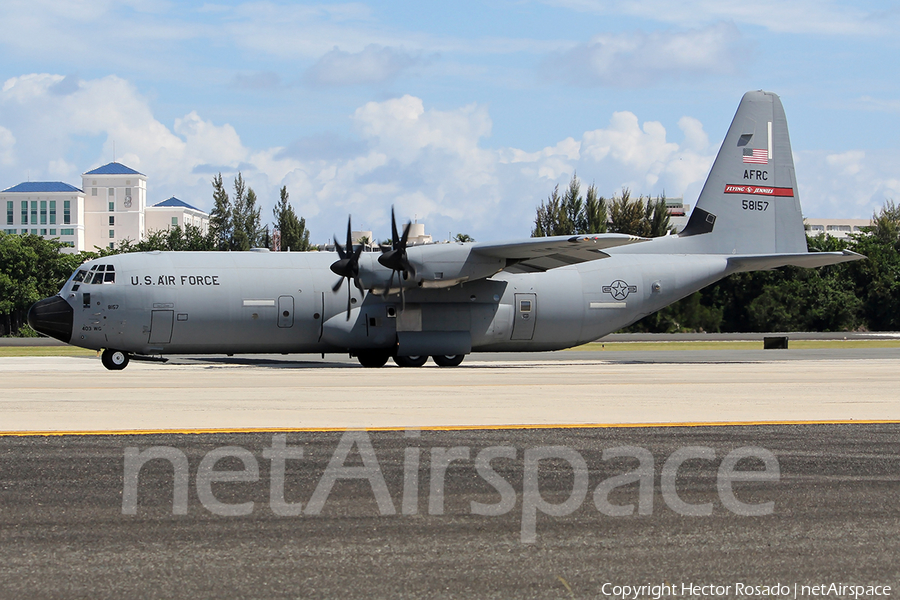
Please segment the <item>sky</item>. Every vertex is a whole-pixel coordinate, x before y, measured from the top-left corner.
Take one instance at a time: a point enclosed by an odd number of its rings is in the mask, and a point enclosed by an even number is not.
[[[889,199],[900,200],[900,6],[887,2],[808,0],[513,0],[441,2],[203,2],[155,0],[3,0],[0,17],[0,190],[25,181],[63,181],[80,187],[82,173],[115,159],[147,175],[149,204],[175,196],[207,212],[212,208],[212,178],[219,172],[229,182],[240,172],[261,200],[264,220],[269,221],[281,187],[286,186],[296,212],[307,220],[313,243],[324,243],[352,217],[354,229],[372,230],[376,239],[389,238],[391,206],[402,220],[418,219],[437,240],[463,232],[483,242],[529,236],[538,204],[575,174],[608,198],[628,187],[633,195],[680,197],[693,206],[743,93],[760,88],[779,94],[786,110],[804,215],[813,218],[868,218]]]

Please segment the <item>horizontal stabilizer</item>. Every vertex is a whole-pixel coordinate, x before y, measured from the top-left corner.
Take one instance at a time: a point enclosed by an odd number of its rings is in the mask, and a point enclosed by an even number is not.
[[[504,243],[477,243],[473,245],[472,252],[486,256],[507,259],[507,266],[504,271],[517,273],[546,271],[555,268],[609,257],[603,250],[611,248],[645,241],[649,239],[630,235],[613,233],[611,234],[585,234],[581,235],[544,237]]]
[[[784,266],[792,266],[808,268],[812,268],[865,259],[865,256],[848,250],[840,252],[813,252],[789,254],[754,255],[734,256],[728,257],[729,272],[746,272],[760,270],[767,270]]]

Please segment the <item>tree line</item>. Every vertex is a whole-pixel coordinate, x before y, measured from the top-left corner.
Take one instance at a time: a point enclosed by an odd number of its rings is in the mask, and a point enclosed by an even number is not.
[[[865,255],[868,259],[814,269],[786,267],[775,270],[733,274],[625,328],[624,332],[735,332],[900,330],[900,208],[890,199],[874,216],[871,231],[841,239],[829,237],[823,233],[807,239],[809,251],[840,251],[846,249]],[[628,190],[609,200],[599,195],[592,184],[582,196],[579,179],[574,175],[567,189],[561,194],[558,185],[536,210],[534,236],[614,232],[650,237],[659,237],[673,231],[665,205],[665,197],[632,199]]]
[[[864,255],[868,259],[813,269],[789,268],[732,275],[624,329],[633,332],[723,332],[900,330],[900,206],[889,200],[874,216],[871,231],[841,239],[821,235],[807,238],[810,251],[840,251],[846,248]],[[60,242],[33,235],[0,234],[0,335],[34,335],[24,324],[28,308],[37,300],[55,294],[80,264],[97,256],[130,251],[165,250],[215,250],[246,249],[266,242],[266,227],[262,227],[256,197],[239,176],[235,181],[234,199],[227,195],[219,175],[213,182],[216,222],[206,234],[191,226],[152,232],[145,241],[122,243],[118,249],[66,254]],[[610,231],[652,237],[666,234],[671,229],[667,215],[660,214],[665,205],[664,195],[654,200],[647,198],[632,199],[627,190],[613,199],[602,198],[591,185],[582,196],[580,183],[575,176],[561,195],[557,187],[537,209],[533,234],[564,235]],[[291,206],[286,188],[282,188],[280,198],[272,214],[281,233],[280,249],[302,250],[309,248],[309,232]]]
[[[591,184],[583,196],[581,192],[582,184],[575,174],[561,195],[558,184],[546,200],[537,208],[532,237],[598,233],[624,233],[645,237],[659,237],[675,231],[670,222],[664,194],[654,199],[642,196],[633,200],[628,189],[623,189],[620,195],[608,199],[598,193],[595,185]]]

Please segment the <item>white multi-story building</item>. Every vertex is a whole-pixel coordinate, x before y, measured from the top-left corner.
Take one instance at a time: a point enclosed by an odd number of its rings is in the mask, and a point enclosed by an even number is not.
[[[804,221],[806,231],[808,235],[815,236],[823,233],[830,237],[841,238],[847,238],[852,233],[858,234],[863,233],[874,224],[871,219],[813,219],[807,218]]]
[[[150,207],[147,206],[147,176],[118,162],[113,162],[82,174],[82,189],[63,182],[24,182],[0,192],[0,206],[6,207],[6,225],[3,231],[8,234],[35,234],[49,239],[58,238],[70,253],[104,247],[115,248],[124,240],[139,241],[145,239],[150,231],[167,229],[173,226],[193,225],[206,234],[209,220],[208,214],[174,197]]]
[[[85,197],[85,225],[87,250],[96,247],[114,248],[122,241],[126,239],[137,241],[144,239],[146,233],[145,220],[147,176],[117,162],[113,162],[82,174],[82,178]]]
[[[147,232],[166,230],[172,227],[180,227],[184,229],[188,226],[196,227],[202,234],[206,234],[209,227],[209,215],[174,196],[145,209],[145,222]]]
[[[85,235],[84,220],[85,196],[82,190],[62,182],[24,182],[0,192],[0,205],[6,208],[4,232],[8,234],[32,234],[50,238],[59,238],[62,244],[68,248],[71,253],[85,250]]]

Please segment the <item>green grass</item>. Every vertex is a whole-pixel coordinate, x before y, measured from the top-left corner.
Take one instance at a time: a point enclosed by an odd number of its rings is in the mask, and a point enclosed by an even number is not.
[[[0,358],[5,357],[30,357],[53,356],[95,356],[97,351],[71,346],[0,346]]]
[[[588,351],[661,351],[684,350],[763,350],[763,343],[761,339],[755,341],[672,341],[650,342],[595,342],[573,348],[569,350]],[[789,340],[789,349],[813,349],[896,348],[900,347],[900,340]]]

